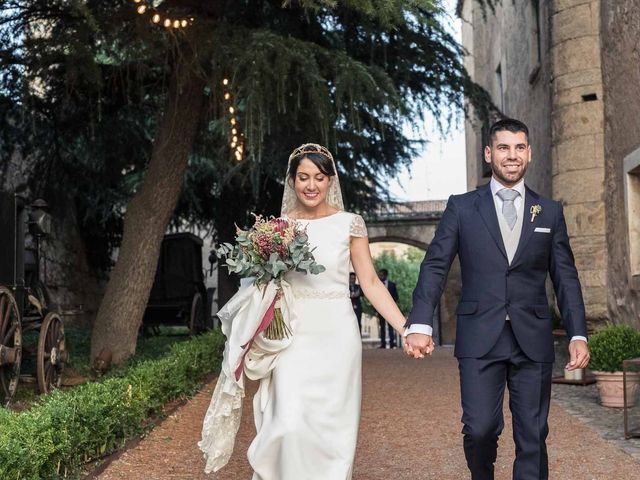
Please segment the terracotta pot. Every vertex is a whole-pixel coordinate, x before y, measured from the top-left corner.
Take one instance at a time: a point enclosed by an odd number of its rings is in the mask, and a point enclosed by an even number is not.
[[[594,371],[593,374],[595,375],[602,405],[608,407],[615,407],[620,408],[624,407],[623,388],[623,372],[610,372]],[[632,407],[635,403],[640,385],[640,373],[636,372],[627,372],[627,405]]]

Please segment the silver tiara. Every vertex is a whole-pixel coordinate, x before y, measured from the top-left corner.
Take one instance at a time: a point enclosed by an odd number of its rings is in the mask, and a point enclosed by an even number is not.
[[[321,145],[313,143],[307,143],[300,146],[293,151],[289,157],[289,163],[294,158],[302,154],[316,153],[324,156],[334,162],[333,156],[327,148]]]

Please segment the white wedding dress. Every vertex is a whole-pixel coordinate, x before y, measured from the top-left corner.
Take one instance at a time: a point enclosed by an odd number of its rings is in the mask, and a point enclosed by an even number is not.
[[[367,236],[365,224],[360,216],[342,211],[326,217],[313,220],[299,220],[305,225],[316,261],[327,268],[322,274],[308,275],[292,272],[286,276],[295,297],[292,325],[294,332],[291,344],[279,354],[265,397],[257,394],[254,400],[254,412],[257,434],[248,451],[248,459],[254,471],[253,480],[347,480],[351,478],[360,416],[361,394],[361,339],[349,295],[348,280],[350,268],[350,238]]]

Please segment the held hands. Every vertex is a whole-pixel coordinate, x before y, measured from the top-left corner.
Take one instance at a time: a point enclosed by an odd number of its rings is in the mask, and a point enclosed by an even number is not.
[[[421,359],[425,357],[425,355],[431,355],[433,352],[435,347],[431,336],[419,333],[412,333],[403,338],[403,347],[406,354],[417,359]]]
[[[582,340],[575,340],[570,342],[568,347],[570,356],[569,363],[564,367],[568,370],[582,369],[587,367],[590,357],[589,349],[586,342]]]

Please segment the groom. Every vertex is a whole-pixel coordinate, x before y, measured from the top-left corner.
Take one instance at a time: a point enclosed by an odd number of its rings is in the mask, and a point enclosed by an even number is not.
[[[523,122],[504,118],[491,126],[489,144],[484,150],[485,161],[491,165],[492,175],[490,183],[466,194],[451,196],[430,246],[422,263],[418,283],[413,294],[413,308],[406,325],[406,341],[409,354],[421,358],[433,350],[432,331],[434,309],[439,301],[450,266],[455,256],[459,256],[462,273],[462,295],[456,311],[457,323],[455,354],[459,363],[463,416],[464,452],[473,480],[493,479],[498,438],[503,428],[503,396],[506,385],[509,389],[509,405],[513,418],[513,432],[516,448],[513,476],[516,480],[548,479],[548,461],[545,441],[548,433],[547,421],[550,399],[552,368],[554,358],[552,326],[545,288],[547,274],[552,280],[564,325],[571,340],[569,369],[585,368],[589,360],[583,299],[560,203],[540,196],[525,185],[523,178],[531,158],[528,129]]]

